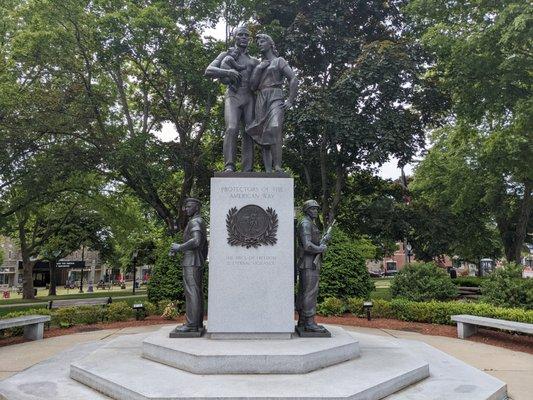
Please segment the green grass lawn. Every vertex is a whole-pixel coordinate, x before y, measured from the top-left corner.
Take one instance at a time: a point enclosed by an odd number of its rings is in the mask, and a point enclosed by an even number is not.
[[[383,278],[376,278],[371,280],[373,281],[375,286],[375,290],[371,292],[371,299],[376,299],[391,300],[391,296],[390,289],[391,279]]]
[[[0,307],[0,318],[5,315],[12,312],[28,310],[29,309],[33,309],[46,308],[46,305],[40,305],[38,304],[34,306],[22,306],[4,307]],[[147,294],[141,294],[141,295],[129,298],[121,299],[122,296],[118,296],[112,293],[113,302],[122,301],[126,301],[131,307],[134,303],[147,302]],[[55,297],[58,298],[65,299],[65,296]],[[130,295],[132,293],[127,293]]]
[[[13,298],[7,299],[0,299],[0,309],[2,305],[25,303],[35,303],[44,302],[57,299],[95,298],[102,297],[116,297],[133,295],[131,285],[125,289],[121,289],[117,286],[110,290],[101,289],[96,290],[92,293],[87,293],[85,288],[83,293],[78,293],[78,289],[73,289],[67,290],[63,288],[57,290],[58,296],[48,296],[48,289],[38,289],[37,296],[34,300],[22,299],[21,295],[12,294]],[[141,289],[137,289],[135,294],[146,294],[146,290],[144,287]]]

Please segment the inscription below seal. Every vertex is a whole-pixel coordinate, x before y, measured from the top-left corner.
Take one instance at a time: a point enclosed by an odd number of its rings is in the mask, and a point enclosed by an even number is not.
[[[228,236],[227,240],[229,245],[234,246],[242,246],[248,248],[252,247],[256,248],[262,245],[272,245],[276,244],[277,240],[278,217],[276,211],[269,207],[266,210],[261,207],[256,205],[247,205],[238,210],[235,206],[229,210],[226,219],[226,223]]]

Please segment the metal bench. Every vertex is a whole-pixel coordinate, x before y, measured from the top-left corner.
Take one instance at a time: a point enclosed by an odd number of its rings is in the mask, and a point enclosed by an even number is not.
[[[51,317],[46,315],[30,315],[28,316],[24,316],[6,319],[0,319],[0,330],[10,328],[22,326],[24,327],[24,337],[31,340],[39,340],[43,339],[44,327],[44,323],[51,321]]]
[[[112,297],[100,297],[98,298],[81,299],[59,300],[53,300],[49,301],[47,309],[54,309],[67,307],[71,307],[93,305],[100,305],[104,306],[108,305],[112,303]]]
[[[494,328],[502,330],[525,333],[528,334],[533,334],[533,324],[524,323],[491,318],[468,315],[451,315],[451,320],[457,323],[458,338],[464,339],[476,333],[479,326]]]

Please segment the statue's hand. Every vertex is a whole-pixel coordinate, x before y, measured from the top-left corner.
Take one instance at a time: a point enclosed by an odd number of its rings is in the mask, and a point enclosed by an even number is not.
[[[179,251],[180,247],[180,245],[176,243],[172,243],[169,253],[169,256],[173,256]]]
[[[322,253],[326,251],[327,249],[327,245],[323,244],[325,245],[321,245],[320,248],[320,249]]]
[[[292,101],[287,99],[284,103],[283,108],[287,110],[293,107],[293,105]]]
[[[264,60],[256,67],[260,69],[265,69],[270,65],[271,61],[269,60]]]
[[[242,78],[241,74],[237,71],[233,69],[226,71],[226,76],[231,82],[236,84],[240,84]]]

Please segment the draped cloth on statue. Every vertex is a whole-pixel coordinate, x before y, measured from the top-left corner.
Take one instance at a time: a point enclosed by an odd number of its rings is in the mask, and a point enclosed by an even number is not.
[[[281,142],[281,128],[283,124],[284,114],[284,97],[282,88],[283,78],[282,70],[289,64],[282,58],[278,57],[271,60],[270,64],[263,72],[259,86],[259,90],[256,97],[254,121],[246,127],[246,131],[259,145],[272,145]]]

